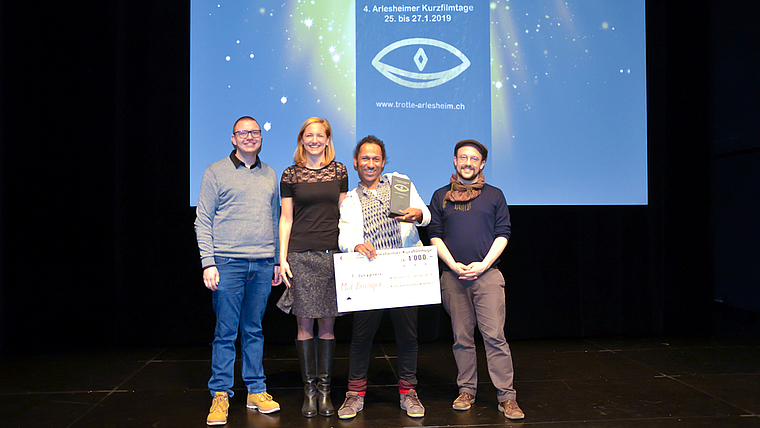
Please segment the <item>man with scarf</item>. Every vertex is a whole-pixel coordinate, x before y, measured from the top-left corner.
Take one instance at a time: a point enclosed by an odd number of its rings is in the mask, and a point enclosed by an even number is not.
[[[449,184],[439,189],[433,194],[430,205],[431,217],[428,233],[432,244],[437,247],[439,259],[444,262],[441,283],[442,302],[450,316],[454,339],[453,352],[458,370],[457,382],[459,393],[452,406],[455,410],[469,410],[475,401],[477,386],[477,358],[474,334],[476,323],[483,337],[490,378],[497,390],[498,408],[509,419],[523,419],[524,414],[516,402],[516,392],[513,387],[514,374],[510,349],[504,334],[506,314],[504,279],[497,267],[500,256],[507,244],[511,231],[510,217],[506,200],[501,190],[485,183],[483,171],[487,156],[487,148],[478,141],[469,139],[457,142],[454,151],[454,172]]]

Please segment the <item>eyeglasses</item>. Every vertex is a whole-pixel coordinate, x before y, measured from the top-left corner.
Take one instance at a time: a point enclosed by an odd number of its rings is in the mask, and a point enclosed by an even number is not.
[[[460,162],[465,163],[469,160],[470,160],[474,163],[479,163],[481,159],[477,156],[469,156],[462,154],[464,155],[460,155],[457,157]]]
[[[250,134],[255,138],[261,137],[261,130],[240,130],[233,133],[240,138],[246,138]]]

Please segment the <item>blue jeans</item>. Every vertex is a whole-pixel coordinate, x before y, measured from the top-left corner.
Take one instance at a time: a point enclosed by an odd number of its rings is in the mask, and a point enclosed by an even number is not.
[[[218,270],[220,280],[217,290],[212,293],[213,307],[217,318],[212,349],[212,375],[208,384],[211,394],[222,391],[233,397],[234,369],[236,353],[235,345],[239,329],[241,333],[242,363],[242,376],[249,394],[266,392],[265,377],[262,364],[264,339],[261,324],[271,290],[271,283],[274,267],[274,258],[252,260],[215,257],[215,263]]]

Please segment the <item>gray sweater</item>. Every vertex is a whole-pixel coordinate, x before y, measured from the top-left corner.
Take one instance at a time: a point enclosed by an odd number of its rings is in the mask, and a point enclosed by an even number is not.
[[[233,151],[231,156],[214,163],[207,168],[203,175],[196,214],[195,229],[203,268],[214,266],[214,256],[244,259],[274,258],[279,253],[278,225],[280,213],[278,181],[274,169],[259,160],[253,168],[249,169],[236,158]]]

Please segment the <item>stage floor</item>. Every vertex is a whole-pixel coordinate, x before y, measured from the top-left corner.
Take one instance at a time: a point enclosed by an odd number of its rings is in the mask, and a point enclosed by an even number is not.
[[[352,421],[318,416],[308,420],[300,415],[302,391],[296,351],[291,344],[266,344],[264,361],[269,391],[283,408],[270,416],[247,410],[238,366],[235,395],[231,400],[228,427],[346,427],[350,428],[535,426],[565,427],[760,427],[760,345],[756,337],[664,337],[513,341],[511,345],[515,366],[518,401],[527,417],[521,422],[508,422],[498,411],[495,391],[488,377],[482,346],[479,350],[479,389],[476,402],[470,411],[454,411],[450,405],[457,394],[455,365],[448,340],[421,343],[418,361],[419,395],[427,413],[420,419],[410,418],[399,408],[395,372],[395,343],[374,343],[365,408]],[[205,386],[210,372],[210,347],[182,348],[169,347],[164,349],[130,349],[72,352],[6,360],[0,370],[0,419],[2,427],[203,427],[211,399]],[[348,367],[348,343],[338,343],[332,397],[337,408],[343,401]]]

